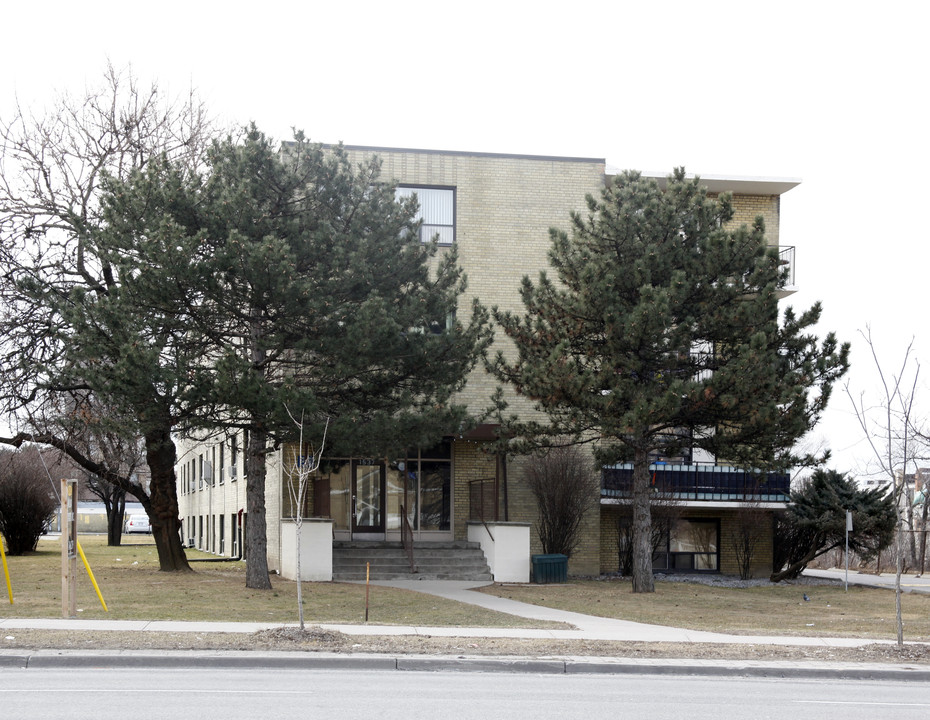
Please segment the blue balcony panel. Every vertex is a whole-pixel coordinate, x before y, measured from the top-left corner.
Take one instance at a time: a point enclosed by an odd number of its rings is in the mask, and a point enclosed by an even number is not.
[[[727,466],[692,464],[685,465],[657,463],[650,465],[651,481],[657,492],[668,494],[680,500],[704,501],[787,502],[790,489],[790,476],[786,473],[766,473]],[[626,463],[605,467],[602,472],[602,483],[601,496],[605,498],[627,498],[632,495],[633,464]]]

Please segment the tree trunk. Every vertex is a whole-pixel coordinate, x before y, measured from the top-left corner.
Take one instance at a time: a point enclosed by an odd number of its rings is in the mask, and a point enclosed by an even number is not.
[[[253,589],[272,589],[267,560],[267,535],[265,499],[266,456],[267,432],[252,429],[247,433],[246,450],[246,483],[247,507],[246,530],[246,587]]]
[[[175,472],[176,448],[170,434],[170,429],[156,429],[146,433],[145,438],[146,457],[151,475],[148,507],[144,498],[139,498],[149,517],[158,554],[161,571],[171,572],[184,571],[192,571],[185,554],[180,534],[180,524]]]
[[[784,568],[771,574],[769,578],[771,582],[776,583],[786,579],[792,579],[798,577],[800,574],[812,560],[832,550],[838,546],[835,544],[819,552],[816,548],[810,551],[798,561],[789,564]]]
[[[632,497],[633,521],[633,549],[632,592],[637,593],[651,593],[655,591],[652,563],[653,548],[652,544],[651,491],[648,451],[637,449],[634,456]]]
[[[125,510],[125,491],[119,488],[114,487],[113,491],[108,499],[105,500],[107,513],[108,531],[108,546],[118,547],[121,543],[121,537],[123,526],[123,521]]]
[[[899,509],[898,525],[896,529],[895,539],[896,567],[895,592],[896,626],[896,636],[898,648],[903,648],[904,643],[901,601],[901,578],[903,573],[905,544],[904,536],[903,520],[900,516],[900,511]]]

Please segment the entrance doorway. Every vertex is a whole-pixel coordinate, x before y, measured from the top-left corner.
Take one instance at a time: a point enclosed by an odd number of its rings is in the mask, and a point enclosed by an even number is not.
[[[405,515],[416,541],[443,541],[452,539],[453,484],[452,479],[451,442],[446,441],[435,447],[422,451],[413,450],[395,459],[353,458],[324,458],[319,474],[314,481],[314,513],[334,519],[334,538],[341,541],[399,541]]]
[[[385,523],[385,468],[383,463],[375,460],[353,460],[351,464],[352,470],[352,486],[351,529],[353,538],[379,540],[384,539]]]

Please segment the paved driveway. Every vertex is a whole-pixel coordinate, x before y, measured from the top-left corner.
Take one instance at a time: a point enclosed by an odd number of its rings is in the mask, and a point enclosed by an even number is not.
[[[850,570],[848,574],[848,584],[864,585],[894,589],[896,578],[895,572],[889,572],[878,575]],[[902,592],[913,592],[930,594],[930,575],[918,576],[912,574],[902,575],[901,582]],[[809,577],[816,577],[832,579],[843,582],[846,576],[845,569],[831,569],[827,570],[807,569],[803,574]]]

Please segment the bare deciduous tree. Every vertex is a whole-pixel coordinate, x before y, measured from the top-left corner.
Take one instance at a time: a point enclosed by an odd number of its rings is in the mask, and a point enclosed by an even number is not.
[[[298,444],[288,471],[291,478],[287,485],[294,513],[294,519],[296,535],[296,575],[299,624],[301,632],[305,629],[302,596],[301,559],[301,533],[303,521],[304,504],[311,479],[319,469],[325,444],[329,421],[327,417],[322,440],[318,448],[314,448],[312,444],[306,444],[304,440],[304,413],[298,419],[288,410],[288,414],[299,429]]]
[[[570,556],[578,544],[580,527],[585,514],[592,510],[599,495],[598,479],[592,459],[575,445],[553,447],[532,456],[526,467],[525,482],[537,501],[539,512],[538,531],[544,553]]]
[[[752,578],[752,566],[759,549],[771,533],[772,523],[771,513],[762,508],[759,502],[750,498],[742,502],[737,512],[735,520],[728,534],[727,539],[736,559],[740,578],[746,580]]]
[[[879,358],[871,330],[868,326],[861,334],[869,347],[878,377],[880,396],[874,404],[868,403],[865,391],[855,395],[847,382],[845,388],[861,428],[872,450],[873,460],[881,474],[890,482],[893,489],[897,526],[894,539],[896,567],[895,597],[898,646],[903,646],[903,625],[901,609],[901,579],[904,569],[904,555],[906,551],[905,529],[913,526],[913,510],[912,503],[905,501],[905,479],[909,467],[919,459],[918,452],[924,441],[918,431],[915,407],[920,366],[914,355],[912,342],[907,346],[898,371],[889,375]]]
[[[72,393],[59,399],[66,402],[57,417],[47,419],[43,425],[54,428],[60,436],[69,438],[72,446],[80,451],[81,456],[92,460],[109,471],[109,476],[102,476],[87,470],[85,485],[86,489],[103,502],[107,516],[108,546],[120,546],[127,493],[139,500],[145,509],[151,505],[147,489],[148,468],[146,464],[143,443],[140,437],[127,432],[127,428],[131,430],[133,423],[125,421],[114,408],[107,407],[90,393]],[[121,482],[113,482],[113,476],[121,478]]]
[[[49,426],[37,427],[32,419],[55,411],[62,393],[97,391],[71,355],[68,340],[73,320],[61,307],[82,308],[82,304],[71,299],[112,297],[122,285],[119,271],[98,252],[92,238],[101,223],[101,198],[106,176],[122,180],[164,156],[191,169],[199,166],[214,131],[195,92],[174,101],[164,96],[156,84],[145,86],[128,71],[108,67],[101,87],[88,89],[82,97],[64,95],[44,114],[19,106],[12,117],[0,119],[0,298],[0,409],[11,418],[17,432],[1,441],[14,445],[35,441],[48,444],[68,453],[81,466],[117,484],[132,482],[115,468],[101,468],[96,459],[83,455],[80,444]],[[124,406],[123,413],[145,429],[147,462],[152,470],[151,498],[139,497],[151,517],[162,570],[190,570],[180,542],[174,469],[175,454],[171,433],[180,415],[174,396],[152,378],[152,397],[143,417]],[[56,299],[40,303],[37,298]]]

